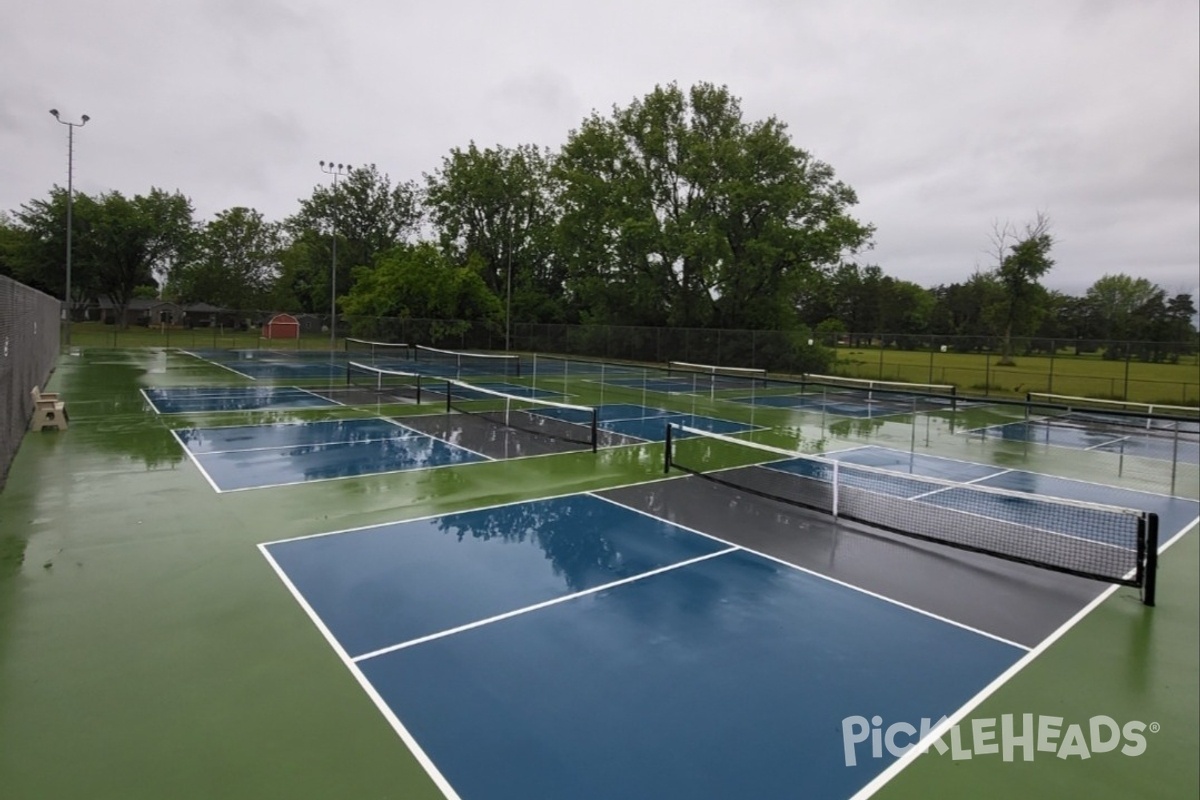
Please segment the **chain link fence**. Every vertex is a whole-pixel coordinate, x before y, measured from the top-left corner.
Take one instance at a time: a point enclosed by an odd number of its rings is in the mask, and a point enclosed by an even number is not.
[[[36,387],[42,389],[55,365],[60,345],[60,302],[52,297],[0,275],[0,490],[4,486],[10,467],[29,424],[34,408],[31,391]]]
[[[331,340],[328,314],[296,314],[302,334],[298,340],[261,339],[261,326],[274,315],[268,312],[226,312],[174,325],[158,323],[125,327],[76,323],[72,328],[74,344],[111,347],[164,346],[185,349],[341,349],[344,337],[458,349],[549,353],[615,361],[662,364],[669,361],[761,368],[782,374],[816,373],[917,383],[952,384],[965,394],[1012,399],[1033,391],[1133,401],[1194,406],[1200,404],[1200,370],[1197,365],[1197,342],[1141,342],[1095,339],[1014,338],[1009,344],[1010,359],[1003,358],[1004,345],[998,337],[649,327],[634,326],[514,323],[507,331],[503,324],[456,320],[339,316],[336,324],[337,342]]]

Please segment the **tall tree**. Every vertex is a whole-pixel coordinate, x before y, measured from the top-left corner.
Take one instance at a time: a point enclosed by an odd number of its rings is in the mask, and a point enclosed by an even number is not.
[[[14,212],[12,220],[13,234],[6,249],[12,275],[21,282],[57,297],[63,297],[66,277],[65,272],[67,193],[65,188],[53,186],[46,199],[32,199]],[[72,222],[73,246],[72,306],[77,307],[95,294],[89,271],[80,263],[81,247],[90,228],[94,203],[86,194],[75,192]]]
[[[15,277],[17,269],[17,255],[23,243],[23,232],[18,226],[15,220],[6,212],[0,210],[0,275]]]
[[[1013,365],[1012,337],[1035,330],[1043,310],[1046,293],[1039,281],[1055,264],[1048,254],[1054,243],[1050,231],[1051,223],[1048,214],[1038,212],[1034,221],[1027,223],[1022,234],[1009,223],[994,225],[990,251],[997,261],[995,276],[1003,292],[997,304],[990,309],[990,315],[1002,339],[1002,357],[998,363],[1002,365]]]
[[[426,176],[426,207],[444,252],[461,264],[473,259],[481,264],[483,278],[489,289],[506,303],[512,289],[513,317],[529,322],[563,321],[562,291],[565,278],[561,261],[552,250],[557,213],[548,178],[553,156],[531,145],[479,149],[473,142],[466,150],[454,149],[436,173]]]
[[[197,236],[193,257],[173,270],[169,287],[172,295],[185,302],[203,301],[235,310],[265,309],[269,304],[268,298],[279,271],[281,242],[278,224],[266,222],[259,211],[243,207],[237,207],[219,212],[214,219],[206,223]]]
[[[481,321],[498,324],[501,314],[500,302],[481,277],[482,263],[474,259],[461,266],[450,260],[433,243],[423,242],[416,245],[400,245],[379,256],[373,268],[360,267],[354,287],[342,300],[347,315],[369,317],[396,317],[444,320]]]
[[[568,265],[568,294],[585,308],[587,320],[636,324],[786,329],[798,326],[797,303],[807,275],[838,265],[843,255],[866,246],[872,229],[847,215],[856,198],[852,189],[833,178],[833,169],[792,144],[783,123],[773,117],[759,122],[744,122],[739,101],[725,88],[702,83],[685,93],[674,84],[661,88],[604,118],[595,113],[570,135],[554,168],[563,215],[559,230],[559,249]]]
[[[331,287],[333,256],[332,233],[337,232],[337,289],[340,296],[353,288],[357,267],[372,265],[378,255],[407,240],[418,230],[421,220],[416,184],[410,181],[393,185],[389,176],[380,172],[374,164],[353,169],[334,186],[333,182],[316,186],[311,196],[300,201],[300,210],[283,222],[291,241],[303,240],[307,244],[289,255],[291,259],[305,257],[310,263],[285,272],[285,280],[294,276],[312,281],[324,273],[323,291],[317,292],[315,287],[299,287],[293,293],[301,299],[311,294],[324,297],[324,306],[320,302],[300,310],[315,311],[328,306]]]
[[[879,308],[879,327],[882,332],[915,336],[927,333],[930,328],[933,311],[936,301],[931,292],[915,283],[886,276],[879,278],[877,292]]]
[[[1149,280],[1143,277],[1135,278],[1125,274],[1106,274],[1094,282],[1086,291],[1085,300],[1090,314],[1098,327],[1099,336],[1112,341],[1126,341],[1133,338],[1138,310],[1146,305],[1160,289]]]
[[[94,282],[95,291],[111,300],[123,325],[126,309],[138,286],[156,283],[156,275],[167,276],[173,265],[187,257],[194,233],[193,212],[190,201],[181,194],[152,189],[150,193],[129,198],[116,191],[99,196],[91,213],[91,229],[82,245],[83,260]]]

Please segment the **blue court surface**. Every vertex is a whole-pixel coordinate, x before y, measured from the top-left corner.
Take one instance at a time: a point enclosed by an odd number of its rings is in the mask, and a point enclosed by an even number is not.
[[[913,722],[950,715],[1026,654],[1026,649],[591,495],[573,495],[260,545],[264,555],[402,737],[411,742],[447,795],[482,800],[658,798],[849,798],[896,759],[892,755],[848,760],[843,721],[859,714]]]
[[[345,354],[325,351],[294,351],[244,350],[212,351],[198,350],[180,352],[216,365],[240,376],[252,379],[283,380],[330,379],[345,377],[346,367]]]
[[[1091,427],[1078,424],[1058,424],[1041,421],[1017,421],[969,431],[970,435],[1053,446],[1193,464],[1200,464],[1200,444],[1195,433],[1181,433],[1177,441],[1169,431],[1141,430],[1133,426],[1116,431],[1111,425]]]
[[[611,432],[648,441],[662,441],[665,437],[666,424],[684,426],[715,433],[730,434],[753,430],[754,426],[734,421],[627,403],[597,405],[598,427]],[[579,424],[590,424],[590,414],[581,410],[548,408],[536,410],[536,414]]]
[[[356,419],[336,421],[183,429],[172,432],[217,492],[285,485],[311,481],[440,467],[486,460],[484,456],[384,419]]]
[[[155,388],[144,389],[143,393],[158,414],[172,414],[194,412],[238,411],[272,409],[287,409],[336,406],[336,402],[317,395],[307,390],[294,387],[211,387]]]

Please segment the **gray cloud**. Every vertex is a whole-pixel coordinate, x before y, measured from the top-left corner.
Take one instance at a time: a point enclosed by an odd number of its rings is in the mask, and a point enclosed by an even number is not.
[[[664,83],[709,81],[730,86],[749,118],[777,117],[787,124],[796,144],[832,166],[859,194],[858,217],[877,225],[876,247],[862,257],[893,275],[927,285],[963,280],[986,261],[987,236],[994,220],[1026,221],[1042,209],[1054,218],[1057,264],[1046,283],[1079,292],[1105,271],[1144,274],[1170,290],[1197,285],[1200,238],[1200,10],[1184,1],[1004,3],[755,0],[750,3],[615,0],[591,4],[528,0],[499,4],[470,0],[439,4],[370,0],[340,5],[321,0],[195,0],[173,3],[121,0],[100,5],[44,0],[11,7],[0,34],[0,204],[10,210],[65,181],[65,131],[45,111],[55,106],[71,119],[88,112],[94,121],[76,136],[76,183],[83,191],[181,189],[205,217],[234,205],[248,205],[281,219],[323,179],[318,159],[376,164],[396,180],[416,179],[436,169],[453,146],[531,143],[556,148],[592,109],[605,113]]]

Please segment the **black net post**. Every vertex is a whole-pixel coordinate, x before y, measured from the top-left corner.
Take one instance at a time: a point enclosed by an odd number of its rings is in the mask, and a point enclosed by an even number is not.
[[[452,385],[448,380],[445,385],[446,407],[446,413],[449,414],[452,412]]]
[[[672,425],[668,422],[666,426],[664,444],[664,474],[669,474],[671,466],[672,439]]]
[[[592,452],[594,453],[598,452],[598,444],[599,440],[598,429],[598,419],[599,413],[597,408],[593,408],[591,420],[591,430]]]
[[[1152,607],[1155,605],[1156,593],[1156,577],[1158,562],[1158,514],[1150,513],[1143,518],[1144,538],[1145,556],[1142,566],[1144,572],[1142,578],[1142,597],[1144,605]]]

